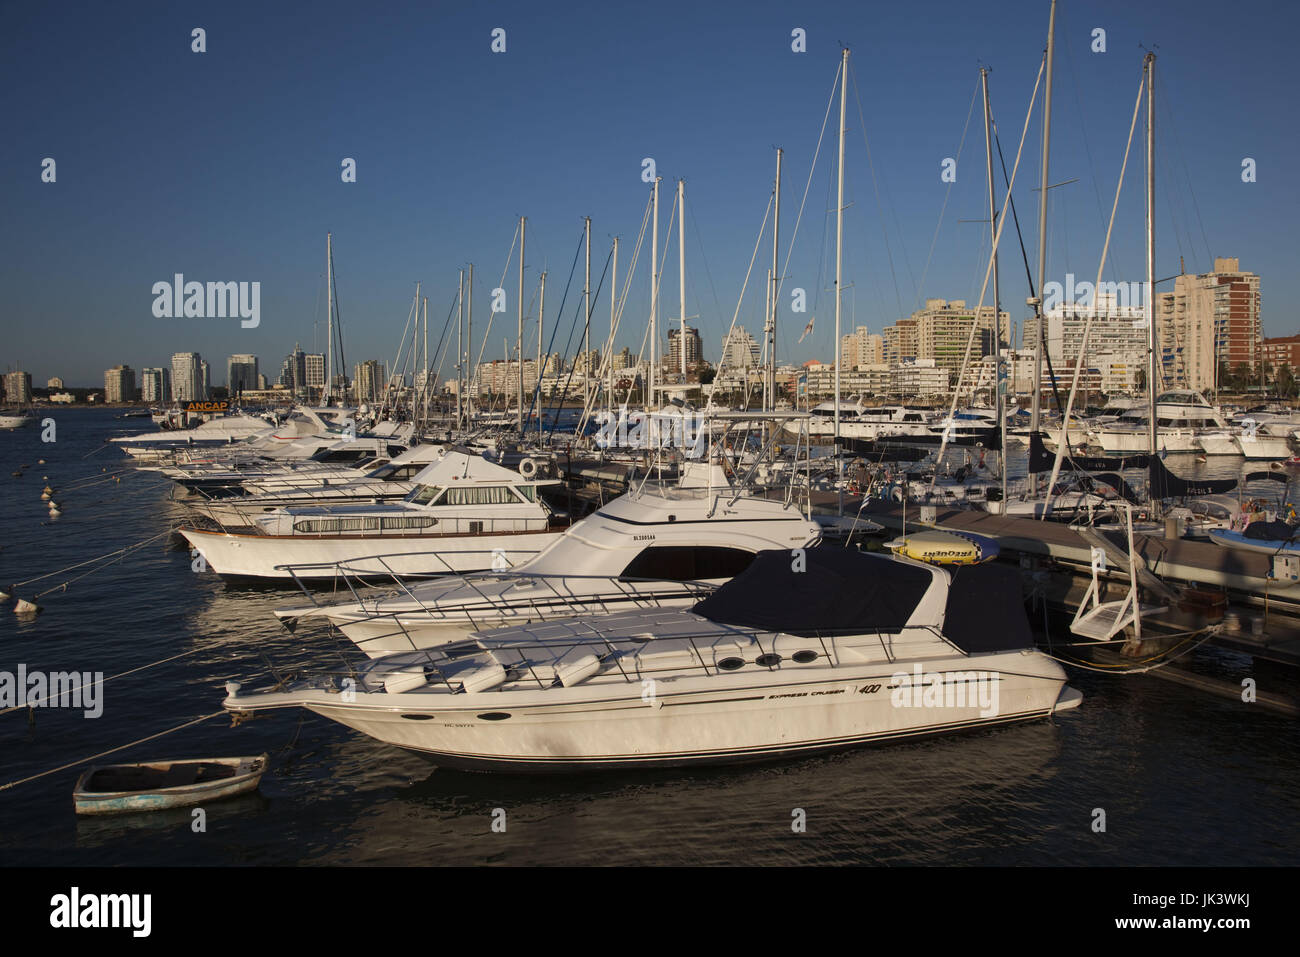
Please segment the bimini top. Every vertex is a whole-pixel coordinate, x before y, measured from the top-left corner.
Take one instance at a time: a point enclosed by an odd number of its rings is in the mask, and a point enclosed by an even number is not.
[[[945,592],[948,574],[940,569],[842,548],[820,547],[803,550],[804,570],[790,550],[768,550],[760,552],[748,568],[691,609],[697,614],[717,623],[804,636],[895,632],[910,624],[942,625],[943,602],[937,604],[938,621],[915,622],[915,614],[930,588],[937,586]]]
[[[691,609],[697,614],[717,623],[808,637],[897,632],[904,627],[940,628],[945,638],[966,654],[1014,650],[1033,646],[1033,636],[1025,613],[1018,568],[992,563],[948,569],[831,546],[805,549],[806,571],[795,571],[794,558],[789,550],[762,550],[748,568]]]

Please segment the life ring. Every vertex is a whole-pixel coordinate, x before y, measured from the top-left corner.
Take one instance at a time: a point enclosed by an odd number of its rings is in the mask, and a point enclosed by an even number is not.
[[[528,457],[521,460],[519,467],[519,471],[522,477],[526,479],[531,479],[535,477],[539,469],[538,463],[532,458]]]

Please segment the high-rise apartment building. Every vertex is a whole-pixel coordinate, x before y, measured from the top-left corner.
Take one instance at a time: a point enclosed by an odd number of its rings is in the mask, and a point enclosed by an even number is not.
[[[227,387],[231,399],[242,392],[258,389],[259,376],[257,356],[250,354],[236,354],[229,357],[227,365]]]
[[[134,401],[135,395],[135,373],[128,365],[120,365],[104,372],[104,381],[105,401],[111,403],[120,403]]]
[[[170,370],[165,367],[144,368],[141,372],[141,385],[142,399],[147,402],[163,404],[168,404],[172,400],[171,377]]]
[[[205,364],[197,352],[174,353],[171,360],[172,383],[175,400],[183,402],[205,400],[207,396],[205,386],[203,368]]]

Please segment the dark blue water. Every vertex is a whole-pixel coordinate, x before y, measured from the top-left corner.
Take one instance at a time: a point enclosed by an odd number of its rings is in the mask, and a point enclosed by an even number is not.
[[[209,806],[206,833],[193,833],[189,810],[102,820],[76,818],[70,801],[78,767],[0,792],[0,865],[306,863],[461,864],[488,863],[764,864],[853,863],[936,864],[1300,864],[1300,762],[1294,721],[1153,678],[1077,673],[1070,679],[1085,695],[1081,708],[1046,722],[759,767],[555,778],[530,778],[447,772],[314,715],[279,712],[234,728],[225,715],[111,757],[115,761],[271,752],[272,766],[257,795]],[[106,683],[102,716],[54,708],[0,715],[0,784],[23,778],[218,711],[226,680],[264,681],[263,652],[286,669],[328,659],[336,645],[317,632],[288,635],[269,614],[291,592],[230,590],[209,573],[194,573],[185,550],[165,536],[94,575],[38,600],[46,611],[32,620],[0,606],[0,669],[101,671],[108,676],[179,654],[186,657]],[[0,581],[20,581],[156,536],[182,516],[167,482],[148,473],[122,472],[124,457],[100,444],[111,432],[152,428],[147,420],[117,420],[109,409],[57,411],[57,442],[43,444],[39,427],[0,437]],[[1246,674],[1248,660],[1207,652],[1196,666],[1222,674]],[[47,474],[65,513],[52,521],[39,495]],[[25,598],[80,574],[74,571],[17,589]],[[807,832],[795,835],[790,825],[796,807],[807,812]],[[506,811],[506,833],[490,828],[497,807]],[[1091,829],[1097,807],[1106,811],[1106,833]]]

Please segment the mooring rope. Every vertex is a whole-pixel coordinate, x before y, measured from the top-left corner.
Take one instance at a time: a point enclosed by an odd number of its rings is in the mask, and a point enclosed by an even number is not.
[[[14,583],[9,587],[18,587],[61,574],[93,563],[107,560],[115,556],[124,556],[128,553],[162,537],[171,535],[174,529],[170,527],[165,531],[134,544],[113,551],[101,556],[83,561],[24,581]]]
[[[177,660],[202,651],[208,651],[217,649],[236,640],[231,638],[225,642],[204,646],[156,661],[148,663],[108,677],[100,679],[99,683],[103,684],[115,679],[137,673],[162,664]],[[54,697],[58,697],[78,691],[88,686],[84,684],[71,689],[62,690],[35,701],[28,701],[23,704],[0,709],[0,715],[23,710],[40,705]]]
[[[67,764],[15,781],[0,786],[0,791],[4,791],[9,789],[38,779],[97,759],[164,736],[211,719],[228,713],[223,709],[163,731]]]

